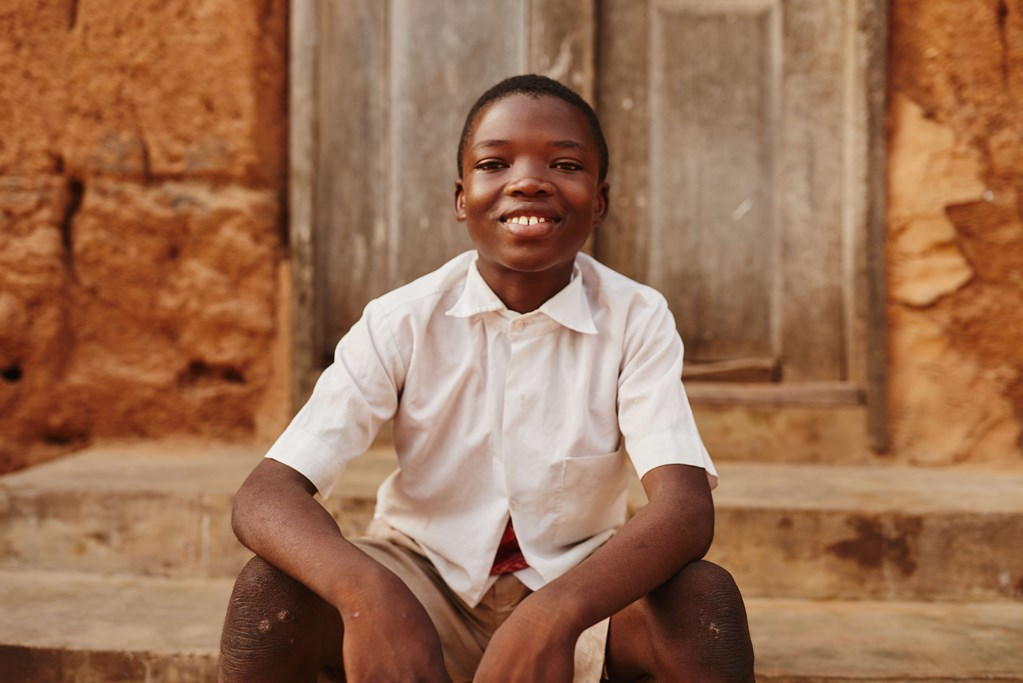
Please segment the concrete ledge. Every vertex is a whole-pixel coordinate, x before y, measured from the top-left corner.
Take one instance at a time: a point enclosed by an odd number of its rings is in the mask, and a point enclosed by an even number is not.
[[[899,467],[757,464],[721,462],[721,483],[716,491],[717,533],[710,557],[732,571],[747,596],[905,600],[1023,600],[1023,472]],[[104,447],[0,479],[0,569],[42,569],[189,577],[233,577],[250,555],[235,539],[229,525],[232,495],[263,453],[263,446],[219,446],[202,443],[163,444]],[[359,531],[371,518],[376,487],[395,466],[394,452],[382,447],[353,462],[327,507],[348,534]],[[634,481],[632,506],[643,505],[642,488]]]
[[[0,667],[6,683],[68,683],[187,682],[214,681],[218,641],[231,585],[230,580],[148,578],[124,576],[107,577],[62,573],[0,571]],[[797,600],[749,599],[748,608],[758,661],[758,680],[780,683],[907,681],[934,683],[949,681],[1023,681],[1023,604],[935,604],[892,602],[821,602]]]
[[[108,577],[77,574],[33,572],[0,572],[0,604],[4,605],[0,625],[0,670],[6,683],[92,683],[165,682],[188,683],[215,680],[217,646],[231,586],[230,580],[170,579],[130,577]]]
[[[717,530],[710,558],[729,568],[746,594],[780,597],[903,600],[1023,600],[1023,488],[1023,472],[871,466],[854,467],[728,463],[721,466],[721,484],[715,494]]]
[[[902,602],[861,602],[754,599],[747,602],[757,661],[757,680],[778,683],[875,683],[901,681],[944,683],[955,681],[1023,681],[1023,653],[1018,644],[1023,641],[1023,606],[1015,604],[937,604]]]

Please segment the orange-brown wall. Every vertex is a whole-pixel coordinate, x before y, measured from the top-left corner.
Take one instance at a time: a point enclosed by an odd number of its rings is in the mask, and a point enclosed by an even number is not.
[[[1021,431],[1023,424],[1023,3],[1019,0],[893,0],[891,13],[888,268],[890,338],[890,403],[894,453],[898,458],[919,462],[1023,462]]]
[[[286,269],[282,205],[286,184],[286,0],[158,0],[114,3],[97,0],[6,0],[0,14],[0,470],[22,465],[92,438],[193,433],[237,438],[279,428],[287,405]],[[915,462],[1021,462],[1023,414],[1023,2],[1019,0],[892,0],[889,84],[889,226],[890,414],[894,460]],[[847,434],[813,434],[815,440],[835,438],[841,449]]]
[[[182,432],[231,437],[252,434],[266,411],[268,387],[282,382],[271,361],[277,336],[278,273],[282,259],[282,210],[286,163],[286,0],[141,0],[132,2],[5,0],[0,12],[0,472],[94,437],[153,436]]]

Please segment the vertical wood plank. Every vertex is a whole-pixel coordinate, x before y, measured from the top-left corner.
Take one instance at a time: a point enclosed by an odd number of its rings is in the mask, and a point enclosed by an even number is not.
[[[325,38],[319,52],[319,162],[317,181],[318,194],[319,276],[317,285],[322,293],[320,317],[326,321],[322,345],[323,363],[327,363],[336,343],[361,314],[361,310],[370,299],[385,292],[393,281],[382,257],[393,249],[388,228],[387,204],[389,175],[384,156],[388,118],[387,3],[376,0],[348,0],[343,3],[321,0],[321,29]]]
[[[860,200],[866,204],[865,228],[866,242],[863,287],[866,297],[863,348],[857,354],[865,357],[868,416],[868,425],[871,447],[878,452],[887,452],[890,442],[888,411],[887,297],[885,268],[887,179],[886,164],[887,62],[888,58],[888,0],[861,0],[857,49],[866,66],[861,95],[866,104],[866,157],[864,173],[867,179],[864,197]]]
[[[289,146],[290,150],[288,204],[289,241],[292,263],[292,352],[291,403],[295,411],[306,400],[311,391],[314,373],[319,367],[322,317],[317,305],[315,224],[316,200],[314,180],[316,165],[316,59],[318,48],[317,0],[292,0],[290,7],[289,30]]]
[[[611,155],[608,179],[610,184],[610,212],[596,233],[596,254],[601,261],[618,271],[639,281],[646,281],[651,247],[649,229],[650,214],[649,59],[650,0],[602,0],[598,5],[597,91],[596,103]]]
[[[596,0],[530,0],[527,32],[528,42],[528,71],[546,75],[569,86],[592,104],[594,100],[596,57]]]
[[[770,357],[772,246],[774,235],[772,220],[772,125],[777,86],[771,79],[774,42],[771,0],[735,5],[657,3],[652,17],[651,62],[651,243],[659,246],[650,256],[647,278],[667,295],[692,360],[709,361],[747,357]]]
[[[779,129],[777,200],[780,235],[782,287],[778,301],[785,380],[846,379],[844,301],[842,284],[843,262],[843,178],[847,171],[843,135],[845,125],[844,88],[846,49],[844,3],[813,0],[785,0],[783,16],[783,99]]]

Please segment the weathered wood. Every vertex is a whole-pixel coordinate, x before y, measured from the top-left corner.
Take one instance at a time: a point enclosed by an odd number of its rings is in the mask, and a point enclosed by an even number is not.
[[[683,368],[682,381],[719,382],[776,382],[781,380],[781,366],[776,358],[743,358],[730,360],[706,363],[686,363]]]
[[[768,1],[736,7],[730,4],[710,6],[681,3],[655,3],[652,19],[651,56],[651,201],[650,242],[653,246],[646,278],[653,286],[666,293],[691,357],[700,361],[773,355],[770,330],[772,255],[772,116],[777,87],[770,77],[776,52],[772,30],[772,3]]]
[[[316,302],[320,290],[316,282],[316,244],[315,223],[317,210],[315,186],[318,113],[315,108],[317,103],[316,60],[318,49],[317,0],[293,0],[290,6],[289,117],[289,180],[288,203],[289,239],[292,262],[292,348],[291,404],[295,410],[307,399],[312,387],[310,377],[320,365],[321,326],[324,321]]]
[[[759,383],[685,382],[686,391],[693,404],[702,403],[758,404],[769,405],[855,405],[863,402],[863,390],[859,386],[844,382]]]
[[[777,208],[780,289],[776,299],[780,345],[785,362],[785,377],[792,381],[845,380],[845,300],[843,296],[843,221],[844,179],[847,172],[845,136],[851,123],[848,118],[845,87],[847,51],[847,31],[856,29],[847,25],[843,2],[812,0],[785,0],[782,15],[782,96],[777,131],[775,203]]]
[[[885,0],[864,0],[857,23],[859,27],[857,50],[865,63],[863,85],[859,95],[865,103],[866,114],[865,137],[866,156],[863,173],[866,179],[860,201],[866,205],[864,220],[866,237],[862,269],[865,293],[861,316],[864,322],[861,344],[856,350],[856,357],[865,357],[865,385],[867,389],[868,425],[871,447],[878,452],[887,452],[890,440],[888,414],[887,294],[885,266],[886,246],[886,205],[887,191],[886,140],[888,29],[889,3]]]
[[[650,150],[649,107],[650,93],[649,70],[649,0],[604,0],[598,4],[597,94],[596,106],[610,151],[611,159],[608,179],[610,184],[610,213],[595,235],[596,249],[601,261],[622,273],[644,282],[651,251],[649,224],[650,220]]]
[[[596,59],[596,0],[529,0],[527,38],[528,42],[527,61],[529,71],[546,75],[570,86],[591,103],[594,95]]]
[[[387,258],[397,246],[388,219],[388,175],[385,144],[388,132],[387,25],[387,4],[374,0],[350,0],[343,3],[321,0],[321,29],[324,39],[319,55],[319,146],[317,231],[320,247],[316,256],[323,309],[318,315],[325,321],[321,346],[323,365],[327,363],[337,341],[355,323],[367,301],[391,289],[394,279]]]
[[[663,290],[676,316],[691,359],[699,362],[774,356],[783,360],[785,381],[866,381],[867,315],[879,302],[866,296],[876,254],[867,254],[866,216],[877,188],[867,190],[867,155],[877,141],[868,131],[864,92],[868,86],[863,68],[864,34],[874,30],[858,20],[857,8],[870,1],[805,0],[657,0],[634,2],[610,0],[600,4],[598,102],[612,148],[612,218],[600,231],[597,256],[613,267]]]

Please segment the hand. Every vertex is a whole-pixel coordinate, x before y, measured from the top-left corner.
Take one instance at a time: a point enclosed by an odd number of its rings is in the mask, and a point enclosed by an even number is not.
[[[495,633],[487,647],[474,679],[474,683],[571,683],[574,675],[574,655],[576,642],[580,634],[564,628],[559,622],[556,612],[544,612],[534,606],[539,604],[535,594],[518,606],[515,611]]]
[[[342,610],[344,629],[342,657],[346,681],[353,683],[385,681],[399,683],[452,683],[444,665],[440,638],[425,609],[402,583],[399,590],[396,586],[377,595],[373,608]]]

